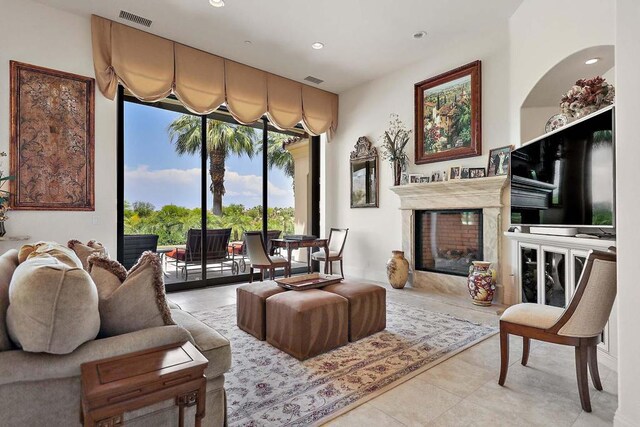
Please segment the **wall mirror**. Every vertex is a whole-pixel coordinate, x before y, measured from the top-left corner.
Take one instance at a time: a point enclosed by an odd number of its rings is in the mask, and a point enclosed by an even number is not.
[[[355,146],[355,150],[351,152],[350,157],[351,195],[351,208],[378,207],[378,155],[376,149],[368,138],[363,136],[359,138]]]

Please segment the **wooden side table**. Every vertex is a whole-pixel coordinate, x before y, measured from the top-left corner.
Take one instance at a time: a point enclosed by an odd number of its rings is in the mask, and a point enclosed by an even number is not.
[[[206,378],[203,373],[209,362],[190,342],[173,344],[111,358],[81,364],[82,399],[81,404],[81,420],[84,426],[99,427],[115,427],[124,425],[123,413],[144,407],[173,397],[179,409],[179,427],[184,426],[184,408],[196,405],[196,427],[200,426],[205,413],[206,389]]]

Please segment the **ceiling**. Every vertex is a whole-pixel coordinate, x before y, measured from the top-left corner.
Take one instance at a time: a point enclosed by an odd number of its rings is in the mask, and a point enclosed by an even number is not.
[[[522,106],[523,108],[534,107],[541,107],[558,106],[562,95],[568,91],[575,83],[579,79],[604,75],[614,67],[615,50],[613,45],[604,45],[591,47],[577,52],[567,57],[552,68],[540,79],[528,95]],[[585,61],[593,58],[600,58],[597,63],[590,65],[585,64]]]
[[[523,0],[321,0],[225,0],[227,6],[220,8],[211,7],[207,0],[35,0],[41,3],[84,16],[95,14],[252,66],[299,81],[310,75],[325,81],[318,87],[338,93],[430,56],[444,47],[504,25]],[[150,29],[117,18],[121,9],[154,21]],[[429,34],[423,39],[417,40],[411,36],[422,29]],[[318,40],[326,45],[322,50],[313,50],[310,45]]]

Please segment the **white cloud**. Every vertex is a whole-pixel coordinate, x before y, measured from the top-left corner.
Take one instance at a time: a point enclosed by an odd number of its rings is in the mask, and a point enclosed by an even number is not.
[[[174,204],[189,207],[199,207],[201,170],[197,168],[185,169],[165,169],[151,170],[148,165],[141,165],[134,169],[125,167],[125,199],[131,201],[147,201],[152,203],[158,208],[167,204]],[[226,170],[225,181],[226,194],[223,200],[224,205],[232,203],[241,203],[248,207],[259,205],[262,200],[262,177],[257,175],[242,175],[234,171]],[[270,206],[293,206],[293,189],[279,187],[269,181],[268,190]],[[207,174],[207,187],[211,179]]]

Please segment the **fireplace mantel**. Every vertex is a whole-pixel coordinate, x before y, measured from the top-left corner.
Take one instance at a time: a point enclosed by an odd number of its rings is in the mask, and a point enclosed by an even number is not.
[[[443,182],[412,184],[391,187],[390,189],[400,197],[402,216],[402,247],[406,257],[409,260],[412,272],[410,280],[411,286],[430,289],[440,292],[460,295],[468,299],[466,279],[462,277],[446,274],[415,270],[415,243],[414,239],[415,221],[415,211],[424,210],[471,209],[481,209],[483,213],[483,259],[494,263],[498,274],[498,292],[497,301],[501,302],[510,300],[511,289],[507,290],[503,287],[501,267],[502,211],[506,209],[502,199],[508,180],[506,176],[451,180]]]
[[[508,182],[505,176],[483,178],[450,180],[443,182],[412,184],[390,187],[390,190],[397,194],[401,200],[400,209],[407,210],[438,209],[449,209],[502,207],[502,191]]]

